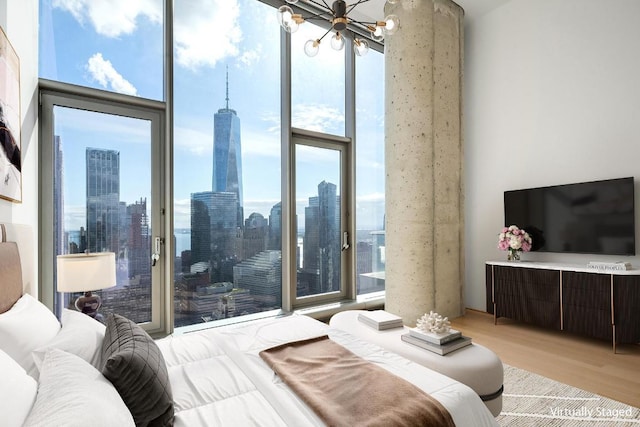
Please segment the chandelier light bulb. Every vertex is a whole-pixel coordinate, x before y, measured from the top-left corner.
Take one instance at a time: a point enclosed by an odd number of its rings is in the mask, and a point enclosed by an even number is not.
[[[356,55],[361,57],[366,55],[369,49],[369,45],[367,41],[362,39],[354,39],[354,51]]]
[[[345,44],[344,37],[338,32],[336,32],[334,36],[331,39],[331,43],[330,41],[331,46],[334,50],[338,50],[338,51],[343,49]]]
[[[318,54],[319,50],[320,40],[309,40],[305,43],[304,47],[304,51],[307,56],[312,57],[316,56]]]
[[[299,26],[298,22],[294,19],[294,15],[293,11],[289,6],[283,5],[278,10],[277,19],[278,17],[278,22],[284,30],[290,33],[294,33],[298,30]]]
[[[291,4],[295,4],[299,1],[297,0],[286,0],[287,3]],[[394,0],[393,3],[394,3],[398,0]]]
[[[384,34],[387,35],[391,35],[396,33],[399,28],[400,23],[399,22],[399,18],[395,15],[390,15],[385,18]]]
[[[374,41],[381,42],[384,38],[384,31],[382,27],[377,25],[373,31],[371,31],[371,37]]]

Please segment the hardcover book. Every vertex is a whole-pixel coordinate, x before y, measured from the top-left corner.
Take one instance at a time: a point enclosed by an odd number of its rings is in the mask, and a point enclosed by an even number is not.
[[[463,348],[472,344],[472,340],[470,337],[462,336],[454,340],[442,345],[434,344],[415,337],[408,333],[403,334],[400,338],[404,341],[432,352],[443,356],[456,350]]]
[[[387,312],[383,310],[374,310],[358,314],[358,319],[362,322],[378,330],[384,330],[393,328],[402,327],[403,323],[402,318],[396,315]]]
[[[415,337],[438,345],[441,345],[454,340],[461,337],[461,332],[457,330],[451,329],[447,332],[441,334],[425,331],[415,328],[411,328],[409,331],[410,335]]]
[[[588,263],[587,267],[593,269],[599,270],[603,270],[624,271],[633,269],[631,263],[619,261],[620,262],[602,262],[592,261]]]

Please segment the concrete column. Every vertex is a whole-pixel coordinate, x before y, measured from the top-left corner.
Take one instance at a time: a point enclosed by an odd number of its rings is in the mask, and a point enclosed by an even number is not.
[[[463,314],[464,258],[462,92],[463,60],[463,9],[450,0],[400,0],[397,4],[385,6],[385,15],[393,13],[399,17],[400,27],[397,33],[385,38],[385,88],[386,236],[386,309],[403,317],[405,324],[414,325],[419,316],[432,310],[451,318]]]

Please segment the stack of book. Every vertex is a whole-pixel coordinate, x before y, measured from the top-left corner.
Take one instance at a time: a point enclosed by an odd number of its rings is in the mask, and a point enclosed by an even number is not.
[[[441,355],[444,355],[472,344],[472,338],[462,335],[460,331],[452,329],[445,333],[440,334],[422,331],[416,328],[412,328],[406,333],[401,336],[402,340],[409,343]]]
[[[624,271],[633,269],[631,263],[622,261],[616,262],[604,262],[590,261],[587,266],[588,268],[603,271]]]
[[[359,314],[358,319],[365,324],[377,330],[383,330],[401,327],[403,327],[403,323],[402,318],[398,316],[383,310],[374,310],[372,311],[367,311]]]

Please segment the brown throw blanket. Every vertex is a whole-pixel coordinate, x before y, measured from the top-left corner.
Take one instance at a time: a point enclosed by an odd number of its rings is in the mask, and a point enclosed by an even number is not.
[[[436,426],[451,427],[455,426],[450,414],[439,402],[414,385],[378,366],[363,359],[325,336],[283,344],[260,352],[260,356],[291,389],[314,410],[317,415],[329,426]]]

